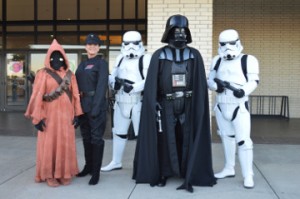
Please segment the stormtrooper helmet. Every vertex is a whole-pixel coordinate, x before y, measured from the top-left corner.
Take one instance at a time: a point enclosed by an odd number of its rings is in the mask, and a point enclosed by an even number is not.
[[[228,29],[221,32],[219,36],[219,47],[218,52],[220,57],[226,60],[232,60],[239,56],[243,49],[243,47],[240,41],[238,32],[237,31],[232,29]]]
[[[131,59],[136,58],[138,58],[143,55],[143,54],[145,50],[143,45],[142,38],[140,33],[136,31],[127,31],[123,36],[123,40],[121,49],[121,53],[127,58]]]

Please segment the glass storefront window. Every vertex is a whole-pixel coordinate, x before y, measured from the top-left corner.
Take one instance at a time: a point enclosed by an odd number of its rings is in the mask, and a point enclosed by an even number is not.
[[[138,27],[138,30],[142,31],[146,31],[146,25],[142,24],[144,25],[140,25],[136,26]]]
[[[38,5],[37,3],[38,7],[38,17],[37,15],[38,20],[52,20],[53,18],[53,1],[49,0],[38,0]]]
[[[110,0],[110,14],[109,18],[112,19],[121,19],[122,17],[122,0]]]
[[[23,32],[30,31],[34,31],[34,27],[32,26],[7,26],[7,31],[10,32]]]
[[[85,1],[80,1],[80,18],[81,20],[96,19],[106,19],[106,1],[92,0],[83,0]]]
[[[131,30],[137,30],[136,25],[132,24],[128,24],[130,25],[124,25],[124,30],[128,31]]]
[[[44,67],[44,62],[46,55],[45,53],[35,53],[30,55],[30,71],[35,73],[36,74],[38,70]]]
[[[39,32],[45,31],[49,31],[52,32],[53,30],[53,26],[51,25],[40,25],[42,26],[38,26],[37,28]]]
[[[7,43],[6,46],[7,49],[28,49],[30,44],[34,44],[34,38],[33,34],[18,34],[16,35],[8,34],[6,38]]]
[[[69,63],[70,68],[69,69],[73,72],[75,73],[78,66],[78,54],[76,53],[66,53]]]
[[[76,31],[77,30],[77,26],[75,25],[60,25],[58,26],[57,27],[57,31]]]
[[[7,5],[6,9],[7,13],[7,21],[13,21],[22,20],[20,21],[27,20],[34,20],[34,0],[28,0],[24,1],[16,0],[8,0],[6,1]]]
[[[122,25],[109,25],[109,29],[112,31],[121,31],[122,29]]]
[[[0,21],[4,20],[2,18],[2,1],[0,1]],[[2,31],[2,30],[1,29],[1,31]]]
[[[6,83],[7,81],[6,88],[6,104],[9,105],[24,105],[26,101],[26,94],[25,89],[26,91],[25,70],[25,55],[23,54],[7,54],[6,59],[6,64],[7,62],[6,69]]]
[[[148,0],[139,0],[138,3],[138,18],[141,19],[145,19],[146,17],[146,7],[147,3],[146,1]]]
[[[37,44],[51,44],[51,43],[53,40],[53,35],[49,34],[39,34],[37,38]]]
[[[81,31],[88,31],[92,32],[97,31],[107,31],[106,25],[96,25],[98,26],[92,25],[81,25],[80,28]]]
[[[126,0],[126,3],[124,5],[124,18],[127,19],[134,19],[135,17],[135,10],[136,6],[135,4],[135,0]]]
[[[57,1],[57,19],[60,20],[76,20],[77,18],[77,0],[59,0],[61,1]]]
[[[60,34],[56,36],[57,41],[62,45],[72,45],[72,44],[74,45],[78,43],[77,40],[77,35],[61,34]]]

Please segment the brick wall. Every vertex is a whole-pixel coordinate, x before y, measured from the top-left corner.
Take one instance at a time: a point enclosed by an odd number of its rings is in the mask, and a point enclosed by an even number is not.
[[[254,93],[254,95],[286,95],[289,97],[290,111],[290,117],[300,118],[300,91],[299,87],[300,83],[300,9],[300,1],[294,0],[214,0],[213,11],[214,16],[213,21],[213,55],[217,54],[217,48],[218,36],[221,31],[225,29],[232,28],[236,29],[240,34],[241,40],[244,47],[244,53],[252,54],[256,56],[260,63],[260,85]]]
[[[159,48],[165,45],[160,42],[165,29],[166,22],[169,17],[175,14],[179,14],[184,15],[188,18],[189,22],[189,26],[192,37],[192,43],[189,45],[199,50],[203,58],[207,74],[210,67],[212,56],[212,10],[213,6],[212,4],[213,0],[148,0],[148,44],[147,46],[148,52],[152,53]]]
[[[203,57],[205,64],[206,68],[209,69],[211,59],[212,51],[212,0],[148,0],[148,42],[147,49],[148,47],[148,52],[153,53],[157,49],[165,45],[160,42],[164,31],[167,19],[172,15],[176,14],[180,14],[184,15],[188,18],[189,22],[189,26],[191,33],[193,42],[189,45],[194,47],[200,51]]]

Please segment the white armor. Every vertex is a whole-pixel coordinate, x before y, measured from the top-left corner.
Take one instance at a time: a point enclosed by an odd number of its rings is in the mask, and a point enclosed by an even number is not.
[[[113,157],[111,162],[106,166],[101,168],[101,171],[109,171],[123,168],[122,167],[122,160],[123,154],[127,140],[126,136],[131,122],[132,122],[135,135],[137,135],[139,126],[140,116],[142,101],[142,91],[143,91],[151,56],[150,54],[145,54],[145,50],[142,42],[140,33],[136,31],[128,31],[123,35],[123,39],[121,53],[116,59],[115,65],[109,78],[109,84],[111,89],[115,89],[116,77],[126,81],[135,82],[131,84],[132,88],[129,93],[124,91],[124,85],[122,85],[115,95],[114,114],[113,123],[114,123],[112,131],[113,133]],[[139,62],[142,61],[142,70],[140,70]],[[144,58],[141,58],[142,54]]]
[[[252,163],[253,165],[253,144],[250,135],[251,124],[250,123],[250,114],[247,106],[248,96],[256,89],[259,79],[259,65],[257,60],[253,55],[248,55],[246,63],[247,73],[244,75],[242,68],[241,59],[244,54],[241,53],[242,49],[238,34],[235,30],[225,30],[220,34],[219,41],[219,55],[214,58],[211,67],[208,80],[208,85],[209,89],[215,91],[218,89],[218,84],[213,80],[216,78],[227,82],[232,86],[243,91],[245,95],[235,96],[233,91],[225,87],[223,92],[217,92],[216,97],[216,103],[214,108],[218,129],[218,134],[220,135],[223,145],[225,157],[225,166],[221,172],[215,174],[216,178],[234,177],[235,173],[234,167],[235,163],[236,144],[238,144],[238,153],[244,179],[244,187],[249,188],[254,188]],[[221,59],[218,69],[215,71],[215,67],[220,57]]]

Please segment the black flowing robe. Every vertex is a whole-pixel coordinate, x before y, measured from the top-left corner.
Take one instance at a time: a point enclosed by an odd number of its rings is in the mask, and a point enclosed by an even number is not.
[[[190,190],[192,185],[199,186],[212,186],[217,183],[213,173],[212,164],[211,139],[209,105],[207,83],[203,60],[198,50],[189,47],[194,56],[193,62],[192,81],[192,89],[193,93],[189,110],[185,109],[186,117],[185,127],[189,132],[188,139],[183,140],[183,146],[188,147],[182,150],[185,155],[182,156],[183,161],[180,173],[184,179],[184,183],[178,188]],[[133,178],[138,183],[148,183],[152,185],[157,184],[163,172],[159,163],[161,154],[165,153],[165,151],[160,151],[161,146],[159,146],[161,142],[157,127],[156,110],[156,104],[159,97],[158,85],[159,79],[159,71],[165,69],[159,69],[160,62],[159,57],[163,48],[156,51],[153,55],[150,64],[145,85],[139,131],[134,160],[134,165]],[[170,132],[170,121],[168,121],[168,110],[164,110],[164,106],[162,112],[163,133]],[[171,146],[173,140],[163,140],[169,151],[166,153],[172,154],[177,146]],[[178,157],[171,157],[175,155],[170,155],[168,160],[175,170],[176,175],[176,166],[172,165],[173,159],[178,160]],[[173,130],[175,135],[175,128]]]

